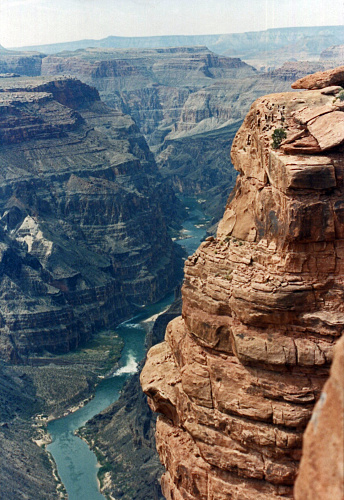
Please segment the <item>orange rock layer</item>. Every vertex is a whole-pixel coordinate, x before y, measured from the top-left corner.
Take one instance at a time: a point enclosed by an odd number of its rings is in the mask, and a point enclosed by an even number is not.
[[[336,345],[334,360],[331,369],[330,377],[326,383],[318,401],[304,435],[304,442],[302,458],[298,475],[295,486],[295,500],[344,500],[344,494],[344,336]]]
[[[344,153],[344,114],[339,95],[344,79],[335,86],[300,92],[277,94],[258,99],[253,105],[233,143],[232,160],[240,174],[219,226],[216,239],[208,238],[185,264],[185,279],[183,287],[183,315],[169,323],[164,343],[151,348],[140,381],[152,408],[162,414],[157,423],[157,448],[166,472],[162,479],[162,490],[167,499],[262,500],[291,498],[301,454],[302,436],[329,372],[334,344],[344,329]],[[287,133],[280,149],[272,149],[272,133],[280,127]]]

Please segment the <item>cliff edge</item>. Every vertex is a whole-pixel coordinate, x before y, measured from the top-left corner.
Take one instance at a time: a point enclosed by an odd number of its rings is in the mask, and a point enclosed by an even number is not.
[[[343,219],[344,161],[344,109],[343,100],[344,73],[342,68],[305,77],[292,86],[306,91],[276,94],[260,98],[252,106],[233,143],[232,160],[239,173],[235,189],[228,202],[215,239],[209,237],[185,264],[182,316],[172,321],[167,328],[164,342],[152,348],[141,376],[141,384],[152,408],[162,414],[158,419],[156,432],[157,448],[166,472],[162,478],[162,491],[167,499],[259,500],[291,498],[301,455],[303,433],[329,373],[335,343],[343,332],[344,223]]]

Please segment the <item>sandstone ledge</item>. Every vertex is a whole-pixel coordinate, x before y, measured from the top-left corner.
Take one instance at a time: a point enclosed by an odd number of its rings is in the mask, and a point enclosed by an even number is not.
[[[247,498],[291,498],[301,455],[302,436],[329,372],[335,342],[344,330],[344,315],[342,287],[344,270],[343,215],[344,163],[342,126],[336,127],[344,115],[336,106],[339,88],[324,89],[263,97],[254,103],[233,143],[232,160],[240,175],[219,227],[216,239],[205,241],[185,264],[185,281],[183,287],[183,316],[172,321],[166,331],[165,342],[151,350],[141,377],[142,386],[153,409],[163,414],[157,426],[157,445],[161,459],[167,470],[162,482],[164,495],[168,498],[208,499]],[[272,133],[279,128],[285,129],[287,137],[280,149],[272,149]],[[330,128],[313,125],[324,117]]]

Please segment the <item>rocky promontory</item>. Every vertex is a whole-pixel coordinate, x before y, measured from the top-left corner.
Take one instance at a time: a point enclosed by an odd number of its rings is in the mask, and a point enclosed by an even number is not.
[[[166,293],[176,282],[180,260],[167,231],[166,212],[174,198],[172,191],[162,185],[153,157],[144,139],[131,118],[107,107],[101,102],[97,91],[73,78],[4,78],[0,84],[0,163],[1,167],[0,182],[0,272],[1,280],[0,357],[18,362],[38,354],[65,352],[76,347],[102,328],[112,326],[133,312],[137,305],[155,301]]]
[[[343,290],[344,233],[343,212],[344,169],[344,115],[342,101],[344,78],[342,68],[312,75],[292,85],[303,91],[270,95],[258,99],[252,106],[233,142],[232,161],[239,174],[234,192],[229,198],[216,238],[209,237],[185,264],[182,316],[172,321],[167,328],[164,342],[152,348],[141,376],[142,387],[148,396],[152,409],[160,413],[156,431],[157,449],[166,471],[162,479],[162,492],[167,499],[272,499],[293,498],[293,488],[302,451],[302,436],[328,375],[335,343],[342,334],[344,325]]]

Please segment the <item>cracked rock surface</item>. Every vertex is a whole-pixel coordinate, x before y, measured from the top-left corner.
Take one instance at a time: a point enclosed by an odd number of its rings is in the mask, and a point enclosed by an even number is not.
[[[159,412],[156,435],[157,448],[166,472],[162,479],[162,489],[166,499],[237,499],[274,499],[293,498],[293,487],[301,456],[302,436],[329,373],[334,346],[344,329],[344,242],[343,198],[344,182],[344,116],[338,96],[344,81],[337,77],[333,86],[333,70],[328,86],[312,83],[311,90],[265,96],[254,103],[233,143],[232,160],[239,173],[235,189],[228,202],[216,238],[209,237],[185,264],[182,316],[172,321],[167,328],[164,342],[150,350],[140,381],[153,410]],[[280,128],[284,129],[287,137],[278,149],[272,148],[273,132]],[[316,81],[326,81],[327,75],[319,74]],[[318,126],[317,120],[324,120],[329,126]]]

